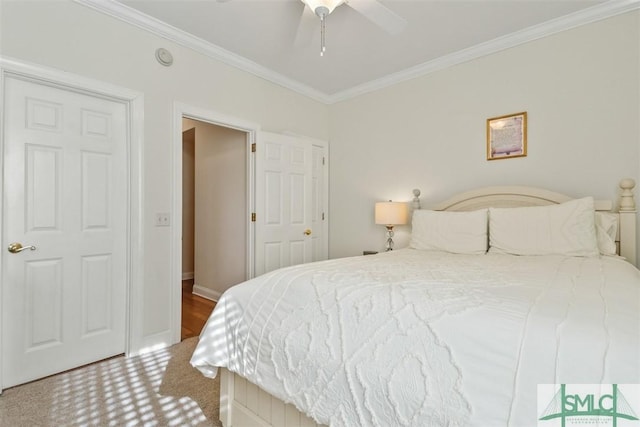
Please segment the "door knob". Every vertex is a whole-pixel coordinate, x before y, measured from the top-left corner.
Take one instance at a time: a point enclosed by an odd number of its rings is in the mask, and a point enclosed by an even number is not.
[[[28,249],[33,250],[31,251],[36,250],[36,247],[32,245],[30,246],[23,247],[21,243],[15,242],[16,243],[11,243],[8,247],[8,251],[11,253],[18,253]]]
[[[306,229],[304,232],[305,235],[308,236],[312,234],[312,230],[310,229]]]

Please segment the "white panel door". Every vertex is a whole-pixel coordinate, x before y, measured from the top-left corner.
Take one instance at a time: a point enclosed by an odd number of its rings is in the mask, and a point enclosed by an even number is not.
[[[260,131],[257,135],[256,165],[256,276],[283,267],[312,261],[312,147],[310,143],[294,137]]]
[[[127,109],[121,103],[15,78],[7,78],[5,82],[4,139],[2,285],[2,387],[8,387],[118,354],[125,351],[127,268],[127,197]],[[12,254],[8,249],[9,243],[36,247]]]

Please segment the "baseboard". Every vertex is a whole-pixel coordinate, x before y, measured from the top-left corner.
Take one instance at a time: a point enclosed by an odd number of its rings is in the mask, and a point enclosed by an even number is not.
[[[183,272],[182,275],[182,280],[187,280],[194,279],[194,272]]]
[[[194,284],[192,293],[201,297],[217,302],[221,295],[221,293],[220,293],[209,288],[208,288]]]

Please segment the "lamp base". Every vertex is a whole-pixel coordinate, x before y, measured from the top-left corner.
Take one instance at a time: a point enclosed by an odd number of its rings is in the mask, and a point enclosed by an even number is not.
[[[385,251],[389,251],[393,250],[394,244],[393,239],[394,233],[393,229],[393,225],[387,225],[386,228],[387,228],[386,235],[387,239],[386,244]]]

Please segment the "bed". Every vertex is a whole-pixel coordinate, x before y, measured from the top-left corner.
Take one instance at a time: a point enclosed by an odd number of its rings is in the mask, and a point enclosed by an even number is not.
[[[636,268],[636,215],[632,179],[621,180],[618,203],[587,198],[574,199],[551,191],[526,187],[491,187],[461,194],[429,209],[421,209],[418,190],[414,192],[411,247],[372,256],[353,257],[295,266],[271,272],[233,287],[222,296],[203,331],[191,361],[206,376],[221,375],[220,417],[224,426],[353,426],[357,425],[474,426],[535,426],[540,415],[537,399],[537,384],[640,384],[640,272]]]

